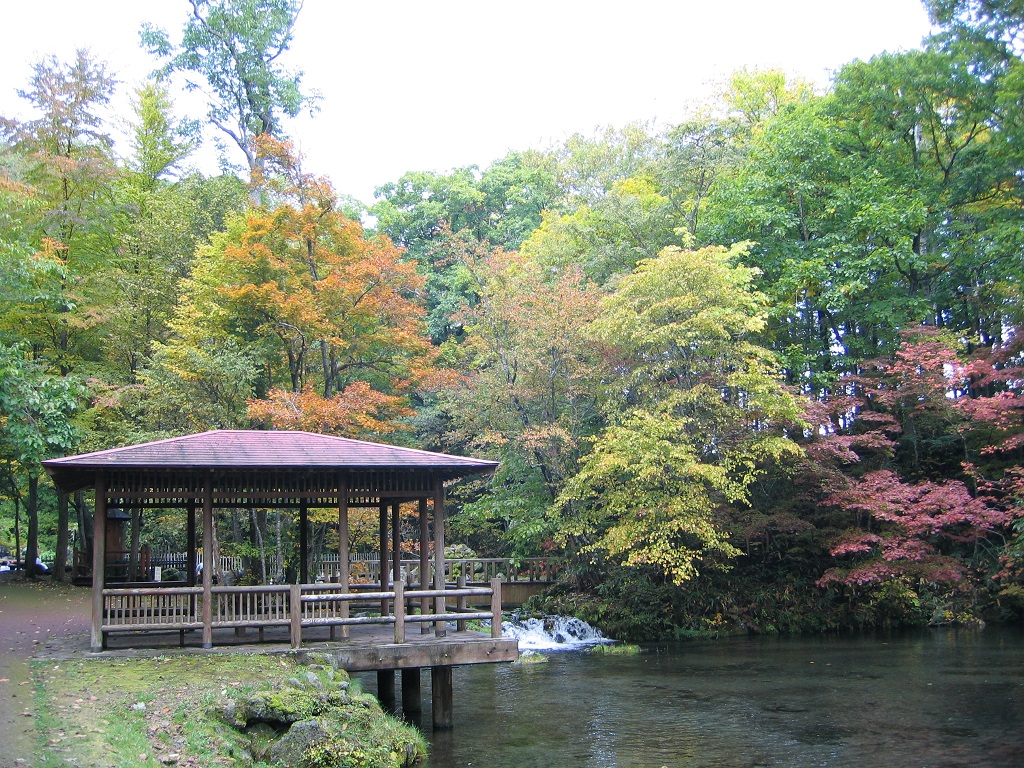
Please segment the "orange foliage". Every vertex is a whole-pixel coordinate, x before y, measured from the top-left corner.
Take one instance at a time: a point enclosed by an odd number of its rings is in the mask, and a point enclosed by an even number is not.
[[[423,309],[416,299],[424,284],[412,263],[402,262],[402,252],[386,236],[367,238],[361,225],[336,210],[336,197],[328,182],[305,174],[288,144],[263,137],[257,146],[262,163],[253,173],[253,187],[263,193],[264,204],[250,209],[239,233],[223,246],[222,265],[216,289],[229,314],[258,335],[273,341],[280,366],[273,371],[275,382],[292,392],[291,398],[308,398],[308,384],[314,379],[327,402],[355,381],[366,380],[385,392],[401,391],[430,368],[433,351],[423,329]],[[306,407],[312,411],[328,413],[331,409]],[[288,408],[282,408],[280,418],[287,418]],[[326,424],[334,423],[334,417],[324,417]]]
[[[334,397],[326,398],[314,392],[308,387],[299,394],[275,388],[265,400],[250,400],[248,411],[250,418],[266,422],[276,429],[292,429],[357,438],[372,434],[384,434],[407,428],[396,420],[413,415],[413,411],[404,405],[404,398],[373,391],[366,382],[354,382]]]

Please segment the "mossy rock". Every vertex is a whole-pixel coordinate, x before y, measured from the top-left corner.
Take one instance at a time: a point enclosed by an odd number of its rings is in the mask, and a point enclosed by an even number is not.
[[[351,704],[364,705],[366,700],[363,695],[349,693],[350,680],[346,672],[328,667],[303,669],[296,677],[286,680],[282,686],[276,689],[256,691],[237,697],[233,697],[220,707],[217,714],[221,720],[238,729],[244,729],[257,723],[267,723],[273,726],[287,725],[321,715],[333,709]]]
[[[275,743],[270,752],[271,760],[291,768],[403,768],[414,765],[426,756],[425,742],[418,732],[379,712],[367,718],[358,718],[362,723],[335,717],[340,711],[294,724],[284,736]]]
[[[270,688],[236,695],[214,711],[217,717],[247,738],[246,751],[252,760],[295,768],[400,768],[411,766],[425,758],[427,746],[423,736],[415,729],[384,713],[375,697],[359,692],[358,685],[352,686],[347,673],[331,662],[308,658],[308,664],[280,683],[268,681]]]
[[[525,666],[529,665],[547,663],[550,659],[544,654],[530,650],[526,650],[521,653],[519,657],[513,664],[517,666]]]

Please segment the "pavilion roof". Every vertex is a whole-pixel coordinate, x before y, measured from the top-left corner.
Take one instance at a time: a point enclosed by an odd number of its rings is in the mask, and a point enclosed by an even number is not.
[[[235,471],[271,470],[276,472],[287,471],[330,470],[379,471],[392,470],[428,473],[442,480],[495,471],[499,463],[383,444],[299,431],[215,430],[202,433],[43,461],[45,468],[61,491],[70,492],[92,484],[99,472],[192,471],[210,470]]]

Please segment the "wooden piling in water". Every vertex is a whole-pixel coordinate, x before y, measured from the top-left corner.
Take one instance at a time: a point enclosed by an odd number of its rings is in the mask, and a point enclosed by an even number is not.
[[[377,697],[382,707],[386,710],[393,710],[395,703],[395,684],[396,678],[394,669],[387,669],[376,671],[377,681]]]
[[[449,730],[453,728],[454,720],[453,687],[452,666],[431,667],[432,695],[432,717],[434,730]]]
[[[402,697],[402,708],[404,713],[408,714],[421,712],[422,708],[421,695],[421,672],[419,668],[414,668],[410,669],[403,669],[401,673]]]

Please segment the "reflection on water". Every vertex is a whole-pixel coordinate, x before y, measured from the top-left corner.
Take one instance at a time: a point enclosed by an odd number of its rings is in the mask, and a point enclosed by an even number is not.
[[[424,674],[424,719],[432,746],[430,768],[660,768],[751,768],[755,766],[810,767],[1019,768],[1024,765],[1024,629],[989,628],[983,631],[939,630],[902,635],[841,638],[742,638],[651,646],[640,657],[592,656],[576,652],[552,654],[549,663],[525,666],[485,665],[455,670],[455,731],[431,734],[429,675]],[[366,690],[374,690],[373,676],[366,678]]]

